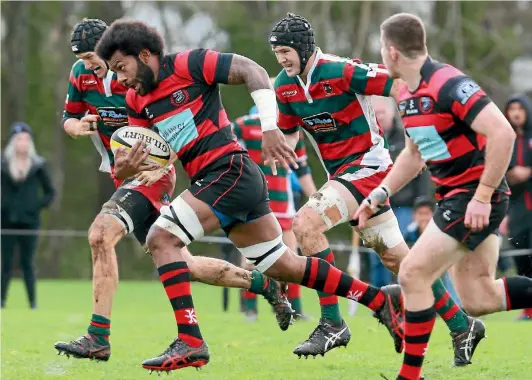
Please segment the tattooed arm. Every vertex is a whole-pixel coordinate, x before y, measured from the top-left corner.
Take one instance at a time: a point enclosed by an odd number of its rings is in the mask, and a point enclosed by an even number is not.
[[[246,57],[233,53],[228,76],[227,84],[231,85],[242,84],[246,84],[258,109],[263,135],[262,147],[263,157],[266,164],[270,166],[274,175],[277,173],[276,169],[277,163],[289,171],[291,166],[298,169],[297,161],[297,156],[283,134],[279,129],[277,125],[277,106],[275,93],[272,88],[269,76],[264,68],[252,60]]]
[[[246,57],[237,54],[233,54],[232,62],[229,69],[228,82],[231,85],[246,84],[250,92],[250,93],[262,89],[272,89],[269,77],[265,69],[254,61]]]

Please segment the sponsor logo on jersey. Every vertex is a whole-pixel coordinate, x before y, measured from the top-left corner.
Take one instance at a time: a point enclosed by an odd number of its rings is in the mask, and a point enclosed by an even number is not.
[[[398,107],[399,113],[401,117],[405,115],[406,105],[407,102],[405,101],[401,101],[398,105]]]
[[[284,97],[292,97],[296,95],[297,95],[298,90],[297,92],[297,90],[286,90],[288,91],[284,91],[280,94]]]
[[[418,105],[415,98],[412,98],[406,101],[405,111],[405,114],[406,116],[417,115],[420,113]]]
[[[116,127],[121,127],[127,125],[128,123],[127,115],[125,107],[98,107],[97,112],[100,117],[101,121],[107,126]]]
[[[183,89],[181,89],[171,94],[170,99],[171,103],[175,106],[177,107],[182,104],[187,102],[189,98],[189,95],[187,91]]]
[[[333,117],[330,113],[326,112],[303,118],[303,120],[309,129],[316,133],[322,133],[336,130],[336,124]]]
[[[426,114],[430,113],[433,109],[434,108],[434,104],[431,98],[429,97],[421,97],[420,100],[420,108],[422,113]]]
[[[471,79],[470,78],[466,78],[459,83],[456,87],[456,93],[455,91],[456,99],[461,103],[459,104],[465,105],[470,98],[476,93],[480,90],[480,86]]]
[[[86,86],[92,86],[97,85],[97,81],[94,79],[87,79],[82,81],[82,84]]]

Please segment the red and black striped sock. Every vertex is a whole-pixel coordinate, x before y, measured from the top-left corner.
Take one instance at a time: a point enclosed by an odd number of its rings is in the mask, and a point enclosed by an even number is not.
[[[428,309],[415,312],[405,310],[405,335],[404,360],[399,374],[396,380],[418,380],[421,374],[424,357],[427,350],[429,339],[435,323],[436,312],[433,306]]]
[[[502,279],[504,287],[505,296],[503,301],[505,310],[514,310],[532,308],[532,278],[521,276],[514,276],[512,277],[503,277]]]
[[[173,309],[178,329],[178,337],[192,347],[199,347],[203,342],[196,315],[191,294],[190,275],[190,270],[185,262],[174,262],[162,266],[158,268],[159,275],[171,304]]]
[[[385,301],[385,296],[379,289],[349,276],[325,261],[314,257],[308,257],[305,272],[301,284],[306,287],[354,300],[366,306],[374,311],[379,310],[383,305]]]

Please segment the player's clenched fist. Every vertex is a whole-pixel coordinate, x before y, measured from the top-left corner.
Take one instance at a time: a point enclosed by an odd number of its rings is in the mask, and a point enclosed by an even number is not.
[[[99,119],[99,115],[91,115],[89,114],[80,119],[75,126],[75,128],[70,129],[70,134],[73,138],[77,138],[83,136],[89,136],[93,135],[97,133],[97,123]]]

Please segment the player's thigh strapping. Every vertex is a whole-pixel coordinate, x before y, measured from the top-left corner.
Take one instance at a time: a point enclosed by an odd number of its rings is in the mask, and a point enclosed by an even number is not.
[[[273,213],[270,209],[265,177],[261,170],[246,154],[240,153],[226,156],[209,166],[202,178],[194,179],[188,190],[194,197],[209,205],[219,221],[222,228],[228,235],[235,226],[248,223],[263,216]],[[205,232],[198,217],[192,207],[185,202],[179,195],[169,206],[161,208],[161,215],[154,224],[175,235],[186,245],[202,237]],[[245,257],[261,271],[267,270],[287,249],[282,240],[282,234],[271,241],[259,243],[249,247],[238,248]]]

